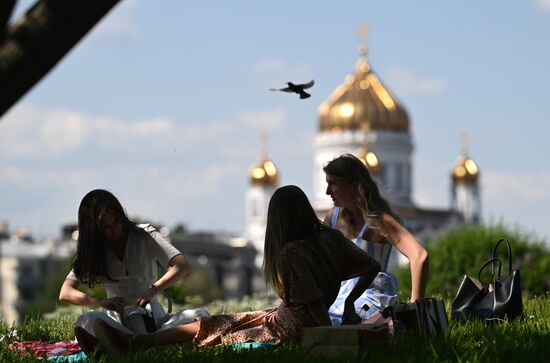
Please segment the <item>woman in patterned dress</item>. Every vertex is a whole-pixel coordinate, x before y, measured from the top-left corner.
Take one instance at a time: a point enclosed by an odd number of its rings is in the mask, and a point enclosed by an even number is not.
[[[380,194],[376,183],[371,176],[367,167],[356,157],[351,154],[344,154],[329,162],[323,169],[326,175],[327,187],[326,194],[332,198],[335,207],[331,209],[325,218],[325,223],[340,231],[381,264],[381,271],[366,291],[355,302],[355,311],[364,320],[375,319],[384,308],[397,302],[397,279],[386,271],[392,247],[394,247],[409,259],[412,282],[411,301],[424,297],[428,276],[428,253],[424,248],[404,226],[400,218],[393,212],[388,203]],[[337,299],[330,307],[329,312],[333,325],[339,325],[342,321],[342,315],[345,309],[345,302],[348,294],[354,287],[357,281],[353,279],[343,282]]]
[[[379,263],[337,231],[330,228],[317,218],[307,198],[301,189],[295,186],[286,186],[278,189],[269,202],[264,254],[263,269],[267,284],[273,288],[283,301],[277,308],[265,310],[198,318],[195,322],[152,334],[126,334],[100,321],[94,323],[94,330],[105,350],[112,354],[120,354],[130,349],[142,349],[150,346],[192,342],[199,346],[213,346],[221,344],[233,344],[251,341],[281,343],[299,340],[304,328],[331,324],[328,314],[328,308],[337,296],[341,281],[358,276],[358,282],[347,298],[346,304],[353,313],[354,300],[359,297],[370,284],[380,269]]]

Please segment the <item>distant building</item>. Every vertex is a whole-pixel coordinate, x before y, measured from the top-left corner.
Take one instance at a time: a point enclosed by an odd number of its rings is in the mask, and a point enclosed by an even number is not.
[[[0,220],[0,240],[4,240],[9,238],[8,223],[8,222],[4,220]]]
[[[212,287],[220,289],[223,293],[224,298],[241,298],[254,292],[264,290],[261,274],[254,262],[258,251],[243,238],[233,238],[213,233],[191,233],[181,236],[172,236],[171,243],[182,252],[193,269],[202,266],[207,269]]]
[[[75,244],[56,243],[52,240],[45,240],[35,243],[29,233],[24,234],[19,230],[11,234],[7,233],[0,240],[0,318],[6,323],[20,322],[23,317],[22,313],[26,304],[39,298],[49,277],[56,271],[60,261],[69,257],[74,251]]]

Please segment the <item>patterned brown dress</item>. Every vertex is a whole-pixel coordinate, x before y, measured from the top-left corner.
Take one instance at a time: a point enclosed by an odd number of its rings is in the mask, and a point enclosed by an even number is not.
[[[230,314],[199,318],[199,329],[193,341],[199,346],[213,346],[221,344],[232,344],[250,341],[281,343],[299,340],[304,327],[318,326],[306,305],[314,303],[322,304],[328,316],[328,309],[337,297],[341,281],[358,276],[373,269],[378,263],[363,250],[347,239],[338,231],[327,229],[322,231],[316,241],[300,240],[286,243],[281,251],[280,260],[284,290],[281,304],[276,309]]]

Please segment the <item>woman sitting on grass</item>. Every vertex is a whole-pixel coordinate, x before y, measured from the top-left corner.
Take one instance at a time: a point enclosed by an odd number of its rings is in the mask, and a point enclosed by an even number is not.
[[[359,276],[359,280],[346,299],[347,313],[354,314],[354,301],[365,291],[380,269],[379,263],[337,231],[327,226],[317,218],[307,198],[301,189],[295,186],[286,186],[278,189],[273,195],[269,204],[264,253],[263,269],[267,284],[275,290],[282,300],[278,308],[261,311],[239,313],[199,318],[192,323],[150,334],[127,334],[110,326],[99,320],[94,323],[94,330],[104,350],[111,354],[120,354],[127,351],[161,345],[192,342],[199,346],[213,346],[221,344],[233,344],[251,341],[268,342],[279,344],[299,340],[304,328],[331,325],[327,309],[334,301],[338,293],[341,281]]]
[[[177,325],[192,322],[197,315],[209,315],[203,310],[188,310],[172,315],[166,313],[157,298],[158,292],[182,280],[189,271],[189,266],[182,253],[173,246],[150,224],[137,225],[129,219],[117,198],[109,191],[98,189],[88,192],[80,204],[78,214],[78,225],[79,233],[77,251],[71,270],[61,288],[59,296],[60,300],[79,306],[100,307],[104,311],[92,311],[82,314],[74,323],[75,335],[83,350],[90,355],[96,348],[97,342],[92,325],[94,320],[99,319],[130,333],[134,329],[124,316],[123,312],[125,308],[135,309],[148,303],[154,319],[147,330],[160,330]],[[81,283],[91,286],[97,283],[107,292],[107,299],[98,299],[79,290]],[[157,262],[168,269],[159,279],[157,274]]]
[[[428,277],[428,252],[404,226],[402,221],[391,208],[389,204],[381,195],[377,185],[365,164],[352,154],[344,154],[329,162],[323,169],[326,174],[327,187],[326,194],[330,196],[334,205],[325,218],[325,222],[342,233],[380,263],[382,269],[370,286],[355,302],[356,312],[365,320],[381,319],[381,313],[385,308],[398,302],[397,293],[397,279],[387,271],[392,246],[409,259],[410,265],[412,289],[409,301],[414,301],[424,296]],[[347,295],[356,283],[355,278],[342,283],[338,297],[329,309],[329,314],[334,325],[339,325],[342,321]]]

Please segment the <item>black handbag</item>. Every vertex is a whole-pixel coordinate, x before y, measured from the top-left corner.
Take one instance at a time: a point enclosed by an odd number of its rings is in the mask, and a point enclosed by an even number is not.
[[[478,279],[465,275],[458,289],[456,296],[451,305],[451,318],[458,321],[471,318],[483,319],[487,321],[506,318],[513,319],[522,314],[523,310],[521,289],[520,270],[512,270],[512,257],[511,246],[508,240],[502,238],[496,244],[493,250],[492,258],[485,263],[478,272]],[[502,263],[500,259],[496,257],[496,253],[499,246],[502,242],[506,242],[508,249],[508,276],[503,283],[501,277]],[[483,271],[487,266],[491,266],[491,277],[489,281],[483,282],[481,276]],[[495,264],[499,265],[495,275]]]

